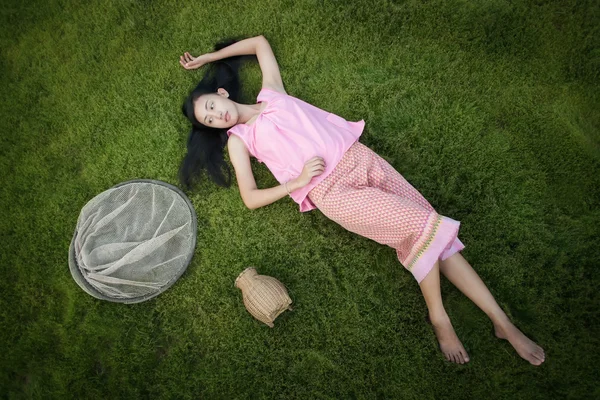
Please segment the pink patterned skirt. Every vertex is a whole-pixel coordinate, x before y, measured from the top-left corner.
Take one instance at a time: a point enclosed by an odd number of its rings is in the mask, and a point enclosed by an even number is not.
[[[457,238],[460,222],[438,214],[422,195],[386,161],[363,144],[357,142],[352,145],[332,172],[308,194],[309,198],[324,215],[350,231],[394,248],[402,265],[411,272],[419,283],[423,280],[438,260],[444,260],[464,248],[463,243]]]

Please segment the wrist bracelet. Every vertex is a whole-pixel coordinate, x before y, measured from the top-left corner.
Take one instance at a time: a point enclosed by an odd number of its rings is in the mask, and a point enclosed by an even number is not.
[[[291,195],[289,188],[288,190],[287,181],[286,183],[285,181],[284,186],[286,190],[288,195]]]

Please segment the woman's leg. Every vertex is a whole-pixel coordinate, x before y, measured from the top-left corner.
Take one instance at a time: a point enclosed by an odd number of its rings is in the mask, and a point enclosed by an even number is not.
[[[441,295],[439,269],[439,262],[433,268],[419,284],[429,311],[429,317],[433,326],[435,333],[440,344],[440,348],[446,359],[449,361],[462,364],[469,361],[468,355],[462,344],[458,338],[443,305]]]
[[[456,253],[445,260],[440,261],[440,271],[463,293],[477,305],[480,309],[486,313],[493,323],[497,337],[508,340],[520,356],[534,365],[539,365],[543,363],[545,359],[544,350],[539,346],[528,338],[517,328],[512,323],[504,312],[499,306],[486,286],[476,272],[460,253]]]
[[[469,360],[467,353],[456,335],[442,303],[439,278],[439,262],[437,253],[428,263],[421,261],[432,255],[426,252],[436,241],[428,235],[442,231],[443,224],[437,221],[437,214],[425,199],[384,160],[362,144],[355,143],[329,176],[309,193],[309,198],[320,210],[326,216],[348,230],[396,249],[399,259],[413,274],[419,283],[429,310],[430,319],[444,355],[449,361],[463,363]],[[413,263],[404,263],[411,253],[415,253],[411,259]],[[419,252],[414,249],[417,242],[422,243],[418,247]],[[432,271],[430,267],[435,263]]]

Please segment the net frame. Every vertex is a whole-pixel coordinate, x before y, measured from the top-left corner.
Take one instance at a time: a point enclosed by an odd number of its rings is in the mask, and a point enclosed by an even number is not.
[[[114,298],[106,295],[100,292],[89,283],[85,279],[76,259],[74,244],[78,234],[78,230],[76,228],[69,247],[69,255],[68,259],[69,269],[74,280],[86,293],[98,299],[112,302],[128,304],[138,303],[152,299],[170,288],[183,274],[187,269],[194,255],[197,242],[197,216],[194,207],[189,199],[182,190],[175,186],[162,181],[150,179],[136,179],[120,183],[106,190],[106,191],[136,183],[147,183],[159,185],[171,190],[178,194],[187,205],[189,209],[192,221],[191,226],[193,237],[193,242],[183,267],[163,286],[155,292],[132,298]]]

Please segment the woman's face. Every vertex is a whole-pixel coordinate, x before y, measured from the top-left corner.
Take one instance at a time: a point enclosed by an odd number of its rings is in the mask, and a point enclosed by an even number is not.
[[[228,99],[229,93],[221,87],[216,94],[208,94],[202,95],[194,102],[194,113],[197,120],[203,125],[214,128],[229,128],[237,124],[239,116],[236,103]]]

